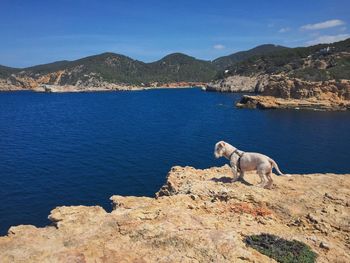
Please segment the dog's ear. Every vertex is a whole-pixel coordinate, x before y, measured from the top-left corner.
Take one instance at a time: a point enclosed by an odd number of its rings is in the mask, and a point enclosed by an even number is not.
[[[218,150],[224,147],[225,147],[226,143],[224,141],[220,141],[216,143],[215,148],[216,149]]]
[[[217,152],[218,151],[222,149],[224,146],[225,148],[225,142],[224,141],[220,141],[216,144],[215,148]]]

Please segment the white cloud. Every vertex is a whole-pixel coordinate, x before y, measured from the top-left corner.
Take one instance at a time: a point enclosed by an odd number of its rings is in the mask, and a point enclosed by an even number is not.
[[[324,43],[331,43],[339,41],[344,40],[350,37],[350,34],[339,34],[337,35],[325,35],[317,37],[317,38],[306,42],[307,45],[314,45]]]
[[[278,30],[280,31],[277,32],[281,33],[285,33],[291,30],[290,29],[289,27],[285,27]]]
[[[300,30],[318,30],[330,28],[342,25],[346,24],[345,23],[344,21],[337,19],[332,19],[334,20],[329,20],[322,22],[313,24],[309,24],[301,26]]]
[[[214,49],[219,50],[225,49],[225,46],[221,44],[217,44],[213,46]]]

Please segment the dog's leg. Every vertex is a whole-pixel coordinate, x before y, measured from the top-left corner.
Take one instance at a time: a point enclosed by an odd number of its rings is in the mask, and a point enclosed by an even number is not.
[[[244,178],[244,172],[242,171],[241,170],[238,178],[239,181],[245,181]]]
[[[267,189],[271,189],[273,184],[273,181],[271,177],[271,172],[267,172],[269,173],[266,173],[266,177],[268,181],[267,184],[265,184],[264,188]]]
[[[251,183],[247,182],[244,178],[244,172],[242,171],[240,171],[240,176],[239,174],[238,181],[239,181],[244,184],[249,186],[253,185]]]
[[[266,180],[265,176],[263,171],[257,171],[257,172],[259,176],[261,181],[256,185],[259,187],[264,187],[266,184],[267,183]]]
[[[237,167],[236,166],[232,166],[231,168],[233,175],[232,182],[238,181],[236,180],[239,178],[237,170]]]

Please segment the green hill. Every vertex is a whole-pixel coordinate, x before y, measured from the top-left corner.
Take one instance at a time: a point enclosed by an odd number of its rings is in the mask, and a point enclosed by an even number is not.
[[[350,39],[330,44],[321,44],[308,47],[290,48],[277,51],[263,55],[253,56],[245,60],[228,67],[228,73],[220,72],[217,76],[218,79],[232,75],[242,75],[249,76],[253,74],[278,74],[283,73],[288,75],[306,80],[315,81],[320,81],[332,79],[350,79]]]
[[[74,84],[85,75],[94,74],[100,76],[104,81],[111,82],[133,84],[138,84],[152,82],[166,82],[189,81],[210,81],[216,75],[216,69],[210,62],[201,60],[179,53],[170,54],[158,61],[150,63],[145,63],[120,54],[108,53],[91,56],[73,61],[61,61],[48,64],[31,67],[22,69],[32,76],[38,74],[46,74],[62,70],[67,70],[70,74],[63,79],[64,84]]]
[[[10,76],[12,74],[18,72],[18,69],[4,66],[0,65],[0,78],[6,78]]]
[[[332,44],[315,45],[310,47],[292,48],[268,44],[256,47],[247,51],[239,52],[210,61],[200,60],[181,53],[173,53],[155,62],[145,63],[120,54],[110,53],[105,53],[71,61],[61,61],[20,69],[0,66],[0,78],[7,78],[12,74],[22,77],[30,77],[35,80],[52,72],[54,76],[48,76],[50,80],[48,83],[55,83],[59,85],[75,85],[79,83],[87,84],[92,83],[101,83],[101,81],[123,84],[146,85],[153,82],[163,83],[172,82],[208,82],[215,79],[221,79],[231,75],[274,74],[285,73],[291,76],[309,80],[321,80],[345,78],[350,80],[350,39]]]
[[[205,82],[209,81],[213,79],[216,73],[216,69],[214,65],[208,61],[200,60],[190,56],[184,54],[178,53],[174,53],[169,55],[168,55],[158,61],[148,64],[150,72],[152,72],[153,81],[167,82],[176,81],[184,81]]]
[[[261,45],[246,51],[237,52],[227,56],[220,57],[214,60],[213,59],[213,63],[219,71],[222,71],[231,66],[237,63],[245,60],[249,58],[254,56],[265,55],[274,52],[282,50],[289,49],[289,48],[277,45],[267,44],[263,45]]]

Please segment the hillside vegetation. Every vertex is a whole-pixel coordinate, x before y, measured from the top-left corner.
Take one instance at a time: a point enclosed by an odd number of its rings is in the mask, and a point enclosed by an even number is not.
[[[73,85],[87,77],[91,77],[96,78],[101,81],[139,85],[143,83],[146,84],[152,82],[170,82],[191,81],[196,82],[201,81],[205,82],[213,79],[216,73],[215,66],[208,61],[199,60],[181,53],[177,53],[171,54],[153,63],[145,63],[120,54],[106,53],[88,57],[73,61],[61,61],[48,64],[31,67],[20,70],[10,70],[10,68],[0,67],[0,76],[7,77],[12,74],[20,71],[20,76],[28,76],[34,78],[55,72],[64,71],[64,73],[60,79],[58,84],[63,85]]]
[[[327,44],[301,48],[290,48],[274,45],[262,45],[246,51],[239,52],[210,61],[200,60],[181,53],[173,53],[155,62],[145,63],[120,54],[110,53],[105,53],[84,58],[73,61],[61,61],[20,69],[0,66],[0,89],[10,90],[19,86],[25,89],[29,89],[44,84],[56,85],[60,86],[67,85],[86,87],[102,86],[111,83],[123,85],[134,85],[149,86],[175,82],[209,82],[213,80],[218,80],[237,75],[242,76],[248,76],[266,74],[273,75],[282,73],[290,77],[313,81],[350,79],[350,39],[332,44]]]
[[[0,78],[6,78],[10,76],[12,74],[17,72],[19,70],[17,69],[8,67],[0,65]]]
[[[296,77],[304,80],[315,81],[322,81],[334,79],[350,79],[350,39],[349,39],[331,44],[314,45],[310,47],[283,49],[263,55],[253,56],[243,61],[237,63],[227,68],[228,72],[227,73],[219,72],[216,78],[218,79],[234,75],[250,76],[255,74],[279,74],[284,73],[291,77]]]
[[[230,55],[221,57],[216,59],[212,62],[216,67],[218,71],[222,71],[229,67],[234,65],[239,62],[243,61],[255,56],[260,56],[269,54],[277,51],[289,49],[289,48],[277,45],[267,44],[263,45],[261,45],[249,50],[245,51],[238,52]]]

